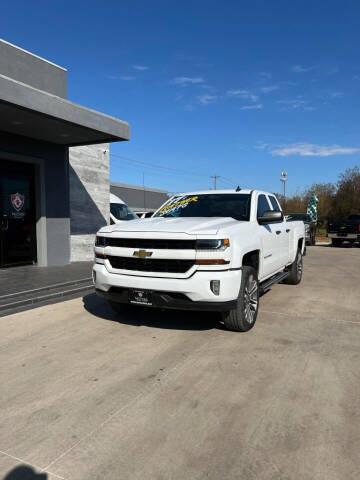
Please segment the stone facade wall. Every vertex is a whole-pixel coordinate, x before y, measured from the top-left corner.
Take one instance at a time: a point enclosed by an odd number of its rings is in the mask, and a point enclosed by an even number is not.
[[[110,191],[109,176],[109,144],[94,145],[77,147],[70,147],[69,152],[70,219],[70,235],[71,261],[87,261],[93,259],[93,251],[95,235],[98,230],[103,226],[109,223],[109,195]]]

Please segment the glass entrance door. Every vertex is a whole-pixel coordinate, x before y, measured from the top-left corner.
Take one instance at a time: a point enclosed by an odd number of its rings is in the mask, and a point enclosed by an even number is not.
[[[36,263],[36,226],[35,203],[34,180],[34,169],[33,165],[16,162],[5,162],[0,159],[0,267],[5,267],[15,265]]]

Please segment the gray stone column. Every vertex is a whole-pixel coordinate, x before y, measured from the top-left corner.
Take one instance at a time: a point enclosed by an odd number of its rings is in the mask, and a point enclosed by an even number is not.
[[[109,223],[109,195],[110,191],[109,182],[109,144],[94,145],[77,147],[73,147],[69,149],[69,178],[70,200],[70,235],[71,262],[93,260],[93,251],[95,235],[98,230],[103,226]]]

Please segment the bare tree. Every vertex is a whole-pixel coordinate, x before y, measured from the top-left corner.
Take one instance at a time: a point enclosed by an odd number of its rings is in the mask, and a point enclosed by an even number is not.
[[[333,204],[333,209],[334,217],[344,218],[353,213],[360,214],[360,170],[359,166],[356,166],[351,169],[347,169],[344,173],[340,174],[337,184],[337,190]]]
[[[320,222],[327,220],[332,217],[333,213],[333,205],[336,192],[336,186],[332,183],[314,183],[304,192],[303,197],[304,201],[307,205],[310,198],[314,193],[319,200],[318,207],[318,218]]]

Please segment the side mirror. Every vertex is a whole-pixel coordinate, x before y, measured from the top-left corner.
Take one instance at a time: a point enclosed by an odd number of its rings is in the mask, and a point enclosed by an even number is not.
[[[263,224],[278,223],[283,221],[283,213],[280,211],[268,210],[264,212],[262,216],[257,217],[257,220],[260,225]]]

